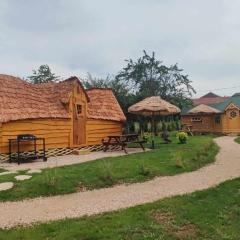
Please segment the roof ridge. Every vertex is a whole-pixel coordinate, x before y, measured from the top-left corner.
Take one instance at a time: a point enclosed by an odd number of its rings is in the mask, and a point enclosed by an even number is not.
[[[93,88],[86,89],[86,91],[97,90],[109,90],[113,91],[113,88],[107,87],[106,88],[102,87],[91,87]]]

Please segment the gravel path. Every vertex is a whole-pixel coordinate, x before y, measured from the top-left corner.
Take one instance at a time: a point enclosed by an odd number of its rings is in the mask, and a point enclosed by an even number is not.
[[[21,224],[28,224],[48,221],[66,218],[80,217],[86,215],[91,215],[124,208],[155,201],[167,197],[189,193],[199,190],[207,189],[227,180],[240,177],[240,145],[234,142],[234,137],[220,137],[215,140],[221,148],[220,152],[217,156],[216,162],[193,172],[185,173],[179,175],[166,177],[159,177],[147,182],[127,185],[122,185],[109,188],[54,197],[40,198],[18,202],[12,202],[0,203],[0,227],[12,227]]]

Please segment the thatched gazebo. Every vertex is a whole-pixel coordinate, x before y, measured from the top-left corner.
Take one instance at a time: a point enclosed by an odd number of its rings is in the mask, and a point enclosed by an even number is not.
[[[148,97],[141,101],[129,107],[128,110],[129,113],[137,114],[145,116],[150,116],[152,119],[152,133],[154,136],[154,117],[157,116],[165,116],[174,115],[180,113],[181,111],[178,107],[162,99],[161,97],[157,96],[151,96],[153,97]]]

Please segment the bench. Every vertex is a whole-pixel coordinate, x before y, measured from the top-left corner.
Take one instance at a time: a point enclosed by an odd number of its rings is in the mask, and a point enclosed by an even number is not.
[[[124,134],[126,135],[122,135],[108,136],[108,138],[109,139],[105,140],[103,138],[102,143],[104,147],[103,150],[105,153],[109,148],[111,146],[120,146],[122,149],[127,155],[127,151],[126,148],[127,144],[136,143],[134,144],[139,144],[141,148],[145,151],[144,145],[142,144],[146,143],[146,140],[140,140],[138,134]]]

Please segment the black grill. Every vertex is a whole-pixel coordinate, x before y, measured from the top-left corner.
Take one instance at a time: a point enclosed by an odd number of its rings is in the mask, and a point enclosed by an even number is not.
[[[31,134],[20,134],[22,135],[18,135],[17,138],[18,141],[24,141],[35,140],[36,138],[37,137]]]

